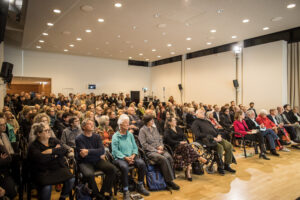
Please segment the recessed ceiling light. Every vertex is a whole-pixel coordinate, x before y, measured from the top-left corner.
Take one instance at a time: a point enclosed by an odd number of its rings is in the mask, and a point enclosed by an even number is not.
[[[161,16],[159,15],[161,14],[157,13],[155,15],[154,13],[154,18],[159,18]]]
[[[156,50],[157,49],[152,49],[152,52],[155,52]]]
[[[129,59],[132,59],[132,57],[129,57]]]
[[[208,45],[209,45],[213,44],[210,42],[205,43]]]
[[[102,22],[100,23],[104,22],[104,19],[100,18],[99,17],[98,22]]]
[[[163,32],[162,35],[165,36],[166,34],[166,32]]]
[[[46,32],[42,33],[42,35],[47,36],[48,36],[48,33],[44,33]]]
[[[40,46],[36,46],[36,48],[40,49],[42,47]]]
[[[241,22],[246,23],[247,23],[251,20],[248,19],[245,19]]]
[[[42,40],[39,40],[40,43],[44,43],[46,41]]]
[[[140,56],[143,56],[143,53],[139,53]]]
[[[149,42],[147,41],[149,40],[144,40],[145,43]]]
[[[144,59],[147,61],[149,61],[149,59]]]
[[[173,45],[169,43],[169,44],[166,45],[169,47],[171,47]]]
[[[74,47],[74,44],[71,44],[68,46],[73,47]]]
[[[120,38],[122,36],[118,35],[117,34],[117,38]]]
[[[68,52],[68,49],[64,49],[64,52]]]
[[[164,28],[168,25],[166,24],[158,24],[158,26],[157,24],[158,28]]]
[[[217,12],[219,14],[223,13],[224,11],[224,9],[218,9]]]
[[[191,48],[187,48],[188,51],[192,49]]]
[[[86,29],[85,32],[90,33],[93,31],[89,29]]]
[[[171,55],[172,53],[172,55],[176,53],[174,52],[170,52]]]
[[[186,22],[185,25],[185,26],[189,27],[190,25],[191,24]]]
[[[137,27],[135,26],[134,26],[132,27],[134,31]]]
[[[283,17],[277,16],[279,17],[275,17],[270,20],[274,22],[275,22],[279,21],[283,19]]]
[[[84,5],[79,8],[84,12],[91,12],[95,9],[91,6],[89,5]]]
[[[212,33],[215,33],[216,31],[217,30],[213,29],[209,31]]]
[[[55,24],[48,22],[47,25],[49,26],[53,26]]]
[[[158,55],[157,57],[159,58],[162,57]]]
[[[230,38],[234,39],[237,38],[237,37],[238,36],[234,35]]]
[[[81,41],[82,39],[78,37],[79,38],[76,38],[77,41]]]
[[[269,27],[264,27],[263,30],[269,30]]]
[[[54,9],[53,12],[59,14],[61,13],[61,10],[57,9]]]
[[[187,37],[186,40],[189,41],[193,38],[190,37]]]
[[[119,8],[123,6],[122,5],[121,3],[115,3],[114,6]]]
[[[290,8],[288,9],[296,7],[296,4],[291,4],[287,5],[287,8]]]

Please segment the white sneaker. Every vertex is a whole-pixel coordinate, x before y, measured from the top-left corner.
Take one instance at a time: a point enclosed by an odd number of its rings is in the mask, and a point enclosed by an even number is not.
[[[284,147],[281,149],[281,151],[286,152],[290,152],[290,150],[288,148]]]

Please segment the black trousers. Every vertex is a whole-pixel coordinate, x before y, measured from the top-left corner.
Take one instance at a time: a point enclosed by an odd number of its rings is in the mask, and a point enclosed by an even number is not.
[[[260,132],[259,132],[255,134],[249,134],[245,135],[245,139],[248,140],[252,140],[258,142],[260,150],[261,153],[265,153],[266,152],[264,140],[263,134]]]
[[[0,175],[0,187],[2,187],[5,191],[5,196],[9,197],[10,199],[14,199],[12,198],[16,197],[17,193],[15,189],[15,185],[16,186],[14,181],[13,181],[12,177],[5,175]]]
[[[89,186],[92,190],[94,195],[98,194],[98,190],[97,185],[95,181],[94,172],[97,171],[102,171],[105,175],[105,176],[102,187],[100,193],[103,194],[106,192],[112,194],[112,188],[115,181],[116,174],[117,172],[117,168],[112,164],[106,161],[101,159],[101,160],[95,163],[80,163],[79,166],[80,170],[83,174],[84,178],[88,183]]]

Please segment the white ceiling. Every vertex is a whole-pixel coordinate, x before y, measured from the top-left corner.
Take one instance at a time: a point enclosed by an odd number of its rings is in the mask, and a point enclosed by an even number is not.
[[[60,53],[121,59],[146,60],[153,61],[225,44],[300,26],[300,0],[47,0],[29,0],[28,5],[22,44],[22,48],[34,50]],[[93,6],[93,12],[83,12],[80,8],[85,5]],[[286,6],[294,2],[297,6],[289,10]],[[116,2],[123,3],[121,8],[113,7]],[[53,9],[61,9],[61,14],[53,14]],[[105,20],[102,24],[96,20],[101,17]],[[271,21],[275,17],[283,17],[278,21]],[[242,19],[249,19],[250,23],[243,23]],[[47,26],[47,22],[55,23],[52,27]],[[91,29],[92,33],[86,33],[85,29]],[[42,32],[47,32],[49,36],[43,36]],[[83,41],[75,41],[78,36]],[[268,26],[270,30],[261,30]],[[36,49],[37,44],[42,49]],[[232,39],[233,34],[238,38]],[[191,37],[190,42],[185,39]],[[38,43],[42,39],[45,43]],[[212,29],[217,31],[211,34]],[[68,46],[74,44],[73,48]],[[206,44],[211,41],[211,45]],[[63,51],[68,48],[68,52]],[[168,47],[169,42],[172,46]],[[156,49],[155,53],[152,49]]]

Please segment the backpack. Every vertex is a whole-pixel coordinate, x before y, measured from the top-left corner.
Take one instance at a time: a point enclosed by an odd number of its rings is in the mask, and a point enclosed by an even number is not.
[[[87,183],[85,184],[80,184],[77,186],[76,187],[75,192],[76,200],[92,200],[92,197],[90,195],[92,192],[90,188],[89,190]]]
[[[168,187],[167,186],[161,173],[159,169],[159,168],[156,167],[152,165],[148,165],[147,167],[147,171],[146,175],[147,185],[150,191],[155,191],[164,190]]]

